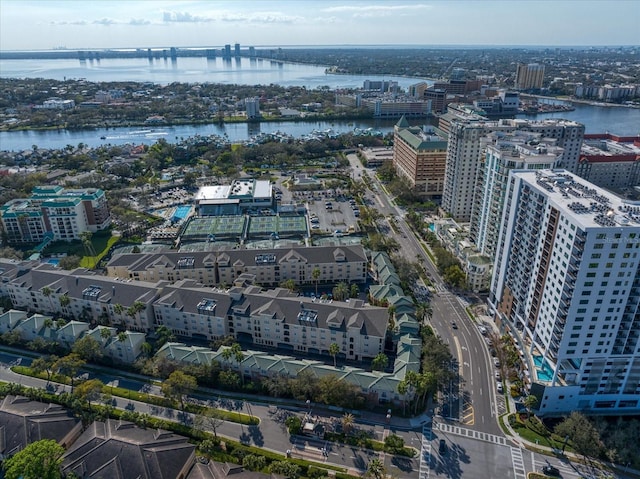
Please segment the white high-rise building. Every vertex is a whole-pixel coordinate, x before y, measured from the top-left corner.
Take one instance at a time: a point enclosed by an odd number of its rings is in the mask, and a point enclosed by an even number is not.
[[[562,161],[555,165],[573,172],[577,168],[584,131],[584,125],[569,120],[553,120],[531,121],[520,119],[502,119],[497,121],[461,118],[448,118],[448,142],[442,208],[456,220],[462,222],[470,221],[474,202],[479,201],[476,195],[482,193],[476,190],[477,177],[484,155],[484,144],[481,140],[488,134],[495,131],[509,132],[517,130],[538,133],[544,138],[557,138],[557,145],[563,149]]]
[[[540,399],[539,410],[541,414],[561,414],[576,410],[605,414],[639,414],[640,407],[640,203],[629,203],[565,170],[513,171],[510,176],[493,273],[489,302],[497,323],[516,338],[528,368],[521,373],[531,378],[531,392]]]
[[[561,161],[563,150],[556,146],[558,140],[542,138],[541,134],[522,131],[508,132],[497,131],[489,134],[481,141],[484,145],[485,156],[478,173],[476,199],[472,206],[471,231],[470,237],[474,242],[479,252],[493,260],[495,254],[495,250],[499,232],[510,171],[517,170],[537,170],[553,168]]]

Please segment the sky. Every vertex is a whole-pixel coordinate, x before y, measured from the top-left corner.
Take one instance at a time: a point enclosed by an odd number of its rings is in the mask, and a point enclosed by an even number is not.
[[[112,48],[139,48],[205,46],[216,47],[238,43],[244,46],[349,45],[518,45],[578,46],[589,45],[640,45],[640,0],[504,0],[498,1],[476,0],[279,0],[233,0],[227,1],[163,0],[0,0],[0,50],[26,50],[65,47],[71,49]]]

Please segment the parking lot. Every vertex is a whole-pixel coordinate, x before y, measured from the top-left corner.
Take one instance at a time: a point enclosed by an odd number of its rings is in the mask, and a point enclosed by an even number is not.
[[[357,229],[357,216],[360,213],[354,203],[350,203],[349,199],[343,196],[339,196],[336,198],[328,197],[306,201],[306,205],[310,220],[310,227],[312,232],[325,233],[329,232],[338,235],[356,231]]]

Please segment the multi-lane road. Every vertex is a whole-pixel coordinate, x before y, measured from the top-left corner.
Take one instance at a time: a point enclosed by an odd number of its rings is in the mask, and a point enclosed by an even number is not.
[[[411,261],[420,261],[425,268],[434,290],[430,301],[432,312],[430,324],[438,335],[449,344],[454,361],[450,367],[454,368],[460,378],[443,389],[433,422],[424,426],[421,436],[421,458],[419,474],[420,479],[443,477],[483,477],[525,479],[528,472],[541,470],[545,464],[557,466],[564,478],[591,477],[587,471],[566,461],[527,451],[516,440],[505,436],[498,425],[498,417],[506,412],[505,396],[497,391],[496,371],[486,342],[477,324],[467,313],[468,301],[446,287],[420,239],[414,234],[404,218],[404,211],[390,200],[374,172],[362,167],[356,155],[348,155],[354,176],[361,177],[365,171],[373,181],[373,188],[366,192],[366,201],[381,213],[384,218],[380,220],[387,233],[399,243],[399,254]],[[445,450],[440,452],[440,440],[445,440]],[[417,436],[411,440],[415,445]]]
[[[459,373],[460,383],[451,383],[450,388],[445,388],[444,400],[438,412],[449,418],[462,423],[473,429],[491,434],[501,434],[495,414],[504,412],[504,400],[497,394],[495,373],[486,343],[474,321],[468,316],[464,299],[449,291],[442,280],[419,239],[414,234],[404,219],[404,212],[391,202],[373,171],[363,169],[356,155],[348,155],[353,170],[359,172],[366,171],[373,180],[373,188],[366,193],[367,199],[383,216],[389,225],[389,233],[400,245],[400,254],[410,261],[420,261],[424,266],[435,290],[431,300],[432,316],[430,321],[433,328],[450,346],[452,354],[456,361],[452,366]],[[392,224],[387,221],[393,217]]]

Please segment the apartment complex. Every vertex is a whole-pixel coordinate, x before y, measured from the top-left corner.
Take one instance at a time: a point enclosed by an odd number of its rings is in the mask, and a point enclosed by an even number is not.
[[[544,65],[535,63],[533,64],[518,64],[516,69],[515,82],[515,88],[518,90],[528,90],[541,89],[543,85],[545,68]]]
[[[492,259],[494,258],[502,216],[503,207],[507,193],[509,173],[515,170],[537,170],[554,168],[561,161],[563,150],[556,146],[557,140],[543,138],[540,134],[521,131],[508,132],[496,131],[489,134],[481,140],[484,145],[485,156],[478,172],[476,199],[473,204],[470,229],[470,237],[480,253]]]
[[[443,191],[446,156],[447,142],[433,131],[426,131],[419,127],[411,127],[404,116],[394,127],[393,165],[398,175],[407,179],[416,193],[424,198],[439,202]]]
[[[388,318],[387,308],[381,307],[365,306],[363,301],[352,299],[345,302],[301,297],[282,288],[266,291],[256,286],[213,289],[188,278],[170,283],[163,281],[153,283],[138,281],[124,281],[97,275],[85,270],[64,271],[47,264],[43,264],[12,280],[7,288],[14,307],[27,311],[57,314],[85,322],[118,325],[131,332],[149,333],[160,325],[165,325],[176,335],[197,340],[211,340],[231,335],[240,340],[271,348],[328,355],[328,346],[334,342],[339,344],[344,357],[356,361],[374,357],[383,350]],[[33,335],[56,339],[51,325],[47,326],[46,317],[36,313],[28,319],[29,324],[21,327],[27,340],[34,339]],[[26,318],[9,315],[0,326],[4,333],[16,327]]]
[[[500,231],[489,301],[497,322],[514,333],[528,363],[532,384],[531,391],[541,399],[539,410],[542,414],[561,414],[576,410],[598,413],[638,413],[640,409],[640,252],[640,204],[627,202],[565,170],[512,171]]]
[[[481,120],[475,115],[455,115],[447,118],[444,126],[448,132],[447,158],[445,172],[445,182],[443,191],[442,208],[457,220],[463,222],[470,221],[473,207],[477,194],[476,186],[477,176],[483,161],[485,144],[482,140],[487,135],[495,131],[509,132],[519,130],[541,134],[543,138],[557,139],[557,146],[563,148],[562,162],[556,165],[575,172],[580,154],[580,149],[584,135],[584,125],[572,121],[562,120],[553,120],[531,121],[519,119],[503,119],[496,121]]]
[[[350,360],[359,361],[372,358],[383,351],[388,318],[387,308],[369,306],[365,307],[361,299],[342,302],[301,297],[285,289],[263,290],[259,287],[235,288],[228,291],[206,289],[191,280],[184,280],[163,288],[163,296],[154,303],[156,325],[164,325],[178,336],[210,340],[228,335],[232,335],[243,342],[277,349],[284,352],[290,351],[329,356],[329,346],[334,343],[340,345],[340,356]]]
[[[12,200],[4,204],[0,210],[0,215],[4,231],[10,244],[38,243],[43,241],[47,237],[52,240],[72,241],[78,239],[83,232],[96,232],[107,228],[110,224],[111,220],[104,191],[92,188],[79,190],[65,189],[59,186],[43,186],[34,188],[31,197]]]
[[[585,134],[576,171],[579,176],[602,187],[610,189],[621,189],[630,188],[640,185],[640,137],[622,137],[606,133],[602,134]]]
[[[346,246],[299,247],[259,250],[233,249],[207,252],[195,252],[187,253],[169,252],[142,254],[117,254],[107,264],[107,275],[116,278],[155,282],[160,281],[174,282],[183,279],[193,279],[206,286],[232,285],[241,277],[265,286],[276,286],[289,279],[294,280],[296,284],[334,284],[341,281],[349,283],[365,283],[367,275],[367,257],[363,247],[359,245]],[[317,269],[321,272],[316,281],[313,271]]]
[[[94,274],[87,270],[81,268],[71,271],[61,270],[49,264],[42,264],[25,272],[8,283],[6,289],[14,307],[28,311],[55,314],[88,322],[108,322],[119,325],[131,331],[146,332],[150,331],[153,325],[152,302],[159,294],[159,285],[145,282],[133,282],[129,284],[110,278]]]

